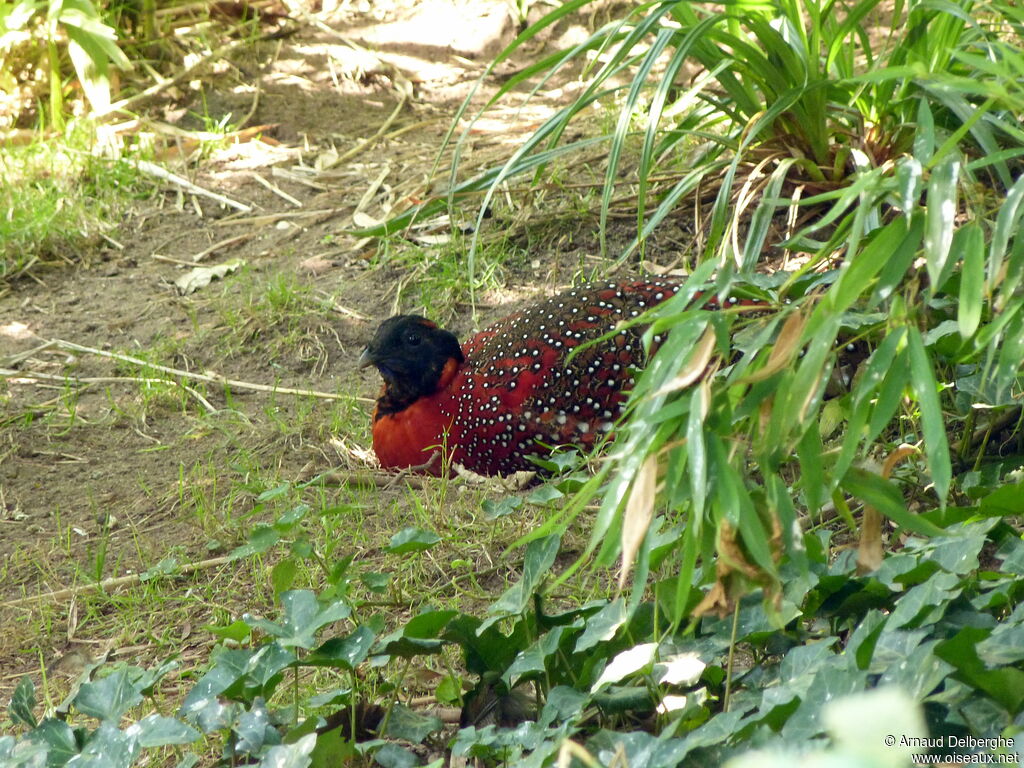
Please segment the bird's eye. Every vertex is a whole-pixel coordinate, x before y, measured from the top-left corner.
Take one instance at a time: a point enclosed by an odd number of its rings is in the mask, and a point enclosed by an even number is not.
[[[406,343],[411,346],[418,346],[421,342],[421,336],[416,332],[409,332],[406,336]]]

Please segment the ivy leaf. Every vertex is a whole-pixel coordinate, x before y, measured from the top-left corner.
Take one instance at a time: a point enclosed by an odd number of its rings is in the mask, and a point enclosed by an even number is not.
[[[47,751],[47,757],[46,766],[63,766],[73,757],[79,753],[79,747],[74,733],[68,724],[62,720],[54,718],[47,718],[36,728],[27,734],[26,739],[31,742],[42,745]]]
[[[294,743],[278,745],[271,747],[256,768],[308,768],[311,761],[310,756],[316,744],[317,736],[314,732],[304,736]]]
[[[420,764],[418,758],[410,751],[396,744],[390,743],[386,743],[379,749],[373,755],[375,762],[385,768],[412,768]]]
[[[979,644],[990,636],[990,630],[973,627],[964,627],[951,638],[941,642],[936,646],[935,655],[954,666],[957,670],[956,676],[964,682],[989,696],[1005,708],[1012,716],[1020,712],[1024,701],[1024,672],[1013,667],[1004,667],[992,670],[988,669],[977,653]]]
[[[83,684],[74,700],[76,708],[83,713],[104,721],[117,723],[129,708],[141,702],[143,698],[131,679],[129,670],[123,667],[99,681]]]
[[[456,611],[427,609],[409,621],[403,626],[381,639],[374,653],[378,654],[395,655],[407,658],[439,652],[444,643],[437,638],[453,618],[458,615]]]
[[[416,527],[408,527],[393,535],[388,546],[384,551],[396,554],[401,554],[428,550],[441,541],[440,537],[434,532]]]
[[[22,724],[34,729],[38,723],[33,711],[36,704],[34,683],[27,675],[21,678],[13,693],[8,712],[13,724]]]
[[[396,704],[392,709],[385,731],[385,735],[419,744],[429,735],[440,730],[444,725],[438,717],[419,714],[401,704]]]
[[[202,734],[177,718],[169,717],[156,714],[152,714],[126,728],[126,733],[135,739],[141,747],[148,748],[191,743],[201,738]]]
[[[103,722],[91,736],[80,753],[69,763],[76,768],[130,768],[140,749],[134,738],[109,722]]]
[[[362,625],[349,635],[343,638],[339,637],[329,639],[316,649],[301,662],[305,665],[324,666],[340,668],[351,671],[366,658],[376,637],[375,633],[366,625]]]
[[[281,601],[284,615],[279,623],[247,614],[243,614],[243,621],[255,629],[259,629],[276,639],[281,646],[286,648],[297,647],[305,649],[312,648],[315,642],[315,633],[325,626],[348,617],[351,612],[350,606],[341,601],[335,601],[322,606],[314,593],[308,590],[292,590],[282,594]]]
[[[491,605],[488,611],[491,616],[481,625],[480,632],[505,617],[521,614],[530,603],[535,591],[548,574],[558,552],[561,537],[554,534],[530,542],[525,552],[523,574],[520,580],[506,591],[500,598]]]

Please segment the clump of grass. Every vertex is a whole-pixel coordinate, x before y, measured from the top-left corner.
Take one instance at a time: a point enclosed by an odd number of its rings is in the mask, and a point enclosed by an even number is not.
[[[64,137],[50,141],[38,141],[25,146],[0,148],[0,280],[12,279],[41,263],[72,260],[74,253],[103,232],[109,230],[127,196],[137,194],[137,172],[126,162],[97,157],[87,150],[89,138],[80,131],[71,131]]]

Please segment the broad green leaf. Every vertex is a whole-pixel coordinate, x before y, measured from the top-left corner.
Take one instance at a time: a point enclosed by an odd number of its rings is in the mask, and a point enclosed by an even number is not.
[[[25,736],[27,740],[45,746],[47,750],[46,761],[46,766],[63,766],[72,758],[79,753],[79,747],[71,727],[65,721],[54,718],[47,718]]]
[[[297,742],[290,744],[279,744],[270,748],[262,758],[257,768],[308,768],[311,761],[311,754],[316,744],[317,736],[314,732],[301,737]]]
[[[433,547],[442,540],[437,534],[431,531],[416,527],[408,527],[393,535],[388,546],[385,551],[396,554],[418,551],[424,551]]]
[[[137,741],[141,747],[146,748],[185,744],[194,742],[201,738],[202,734],[190,726],[178,719],[157,714],[151,714],[128,727],[125,732]]]
[[[979,647],[991,634],[990,630],[973,627],[964,627],[951,638],[940,642],[935,650],[935,654],[957,668],[957,677],[979,691],[992,697],[1012,715],[1019,713],[1024,705],[1024,671],[1009,666],[989,670],[978,654]]]
[[[291,588],[294,583],[298,568],[298,565],[295,559],[291,557],[287,557],[277,563],[271,571],[271,582],[275,596],[279,596]]]
[[[141,702],[143,697],[136,687],[127,668],[122,667],[106,677],[94,682],[83,684],[75,700],[75,707],[83,713],[104,721],[118,723],[120,719],[129,708]]]
[[[283,615],[278,623],[248,614],[243,614],[243,620],[252,627],[260,630],[277,639],[281,646],[286,648],[297,647],[305,649],[312,648],[315,643],[315,635],[322,627],[346,618],[351,614],[351,608],[342,601],[336,601],[321,605],[314,593],[308,590],[294,590],[283,593],[281,599]]]
[[[523,573],[519,581],[511,587],[496,601],[489,607],[488,613],[492,616],[481,625],[480,632],[503,617],[521,614],[531,602],[534,594],[547,576],[558,552],[561,538],[555,534],[531,542],[527,547],[524,559]]]
[[[12,723],[25,725],[32,729],[39,725],[33,711],[36,705],[35,688],[30,677],[26,675],[21,677],[13,693],[8,710]]]
[[[426,715],[418,713],[401,704],[395,704],[391,711],[385,731],[385,735],[404,740],[417,744],[422,742],[429,735],[441,729],[443,725],[440,719],[432,715]]]
[[[355,629],[349,636],[330,638],[301,661],[305,665],[337,667],[351,671],[366,658],[376,638],[375,634],[366,624]]]
[[[374,762],[384,768],[413,768],[421,764],[419,758],[409,750],[394,743],[385,743],[373,754]]]
[[[388,635],[381,638],[374,653],[401,656],[407,658],[439,652],[443,644],[438,638],[446,628],[451,620],[459,614],[455,611],[431,609],[427,608]]]
[[[139,751],[139,746],[131,736],[118,728],[115,724],[105,721],[90,735],[81,752],[68,763],[75,768],[128,768],[134,763]]]

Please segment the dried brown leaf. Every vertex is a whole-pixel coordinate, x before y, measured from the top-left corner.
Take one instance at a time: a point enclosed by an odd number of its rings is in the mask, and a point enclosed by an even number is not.
[[[619,589],[625,586],[637,555],[652,520],[656,494],[657,474],[657,457],[653,454],[647,457],[637,474],[626,504],[621,535],[622,553],[622,566],[619,579]]]

